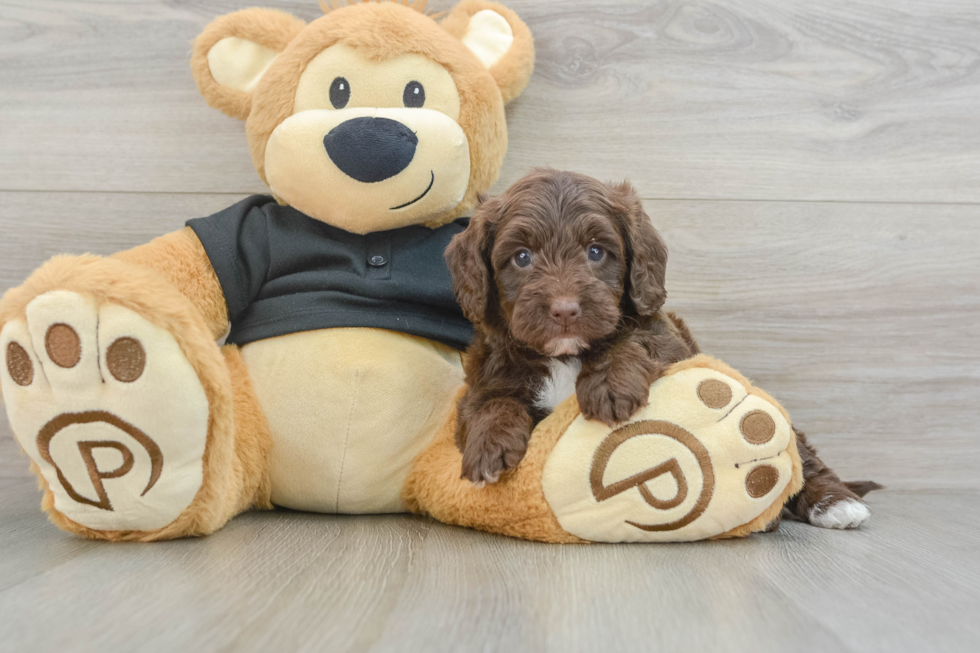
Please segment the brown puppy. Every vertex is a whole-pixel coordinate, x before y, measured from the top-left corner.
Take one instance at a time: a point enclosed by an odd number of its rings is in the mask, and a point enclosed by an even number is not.
[[[698,346],[680,318],[660,310],[666,296],[663,283],[668,252],[628,183],[611,187],[583,175],[544,169],[532,172],[497,198],[481,203],[468,229],[453,240],[446,252],[456,294],[466,316],[476,325],[476,336],[470,348],[466,366],[467,393],[460,402],[456,442],[463,454],[463,476],[477,483],[497,480],[502,472],[521,462],[532,427],[575,388],[584,415],[610,423],[626,419],[646,402],[648,386],[669,364],[698,353]],[[872,514],[860,497],[882,486],[870,481],[844,483],[819,457],[802,432],[794,428],[803,465],[804,488],[785,508],[796,519],[825,528],[855,528]]]
[[[533,426],[550,413],[558,403],[575,391],[584,417],[612,424],[626,420],[647,403],[649,387],[671,364],[697,354],[697,348],[681,320],[662,311],[667,250],[629,183],[611,187],[584,175],[543,169],[532,172],[495,199],[482,202],[466,231],[455,237],[446,252],[458,301],[477,331],[468,353],[465,376],[469,387],[460,402],[456,441],[463,454],[463,476],[475,483],[493,482],[522,459]]]
[[[532,427],[574,390],[585,416],[609,423],[625,420],[645,404],[650,383],[670,364],[700,351],[681,318],[660,310],[666,296],[664,281],[667,250],[628,183],[610,187],[584,175],[540,169],[520,180],[500,197],[482,202],[466,231],[454,238],[446,253],[459,303],[477,329],[466,363],[468,390],[460,402],[457,444],[463,453],[463,476],[477,483],[492,482],[522,459]],[[854,528],[871,516],[861,497],[880,486],[872,481],[844,483],[819,457],[802,432],[794,428],[803,464],[805,487],[786,507],[795,519],[826,528]]]

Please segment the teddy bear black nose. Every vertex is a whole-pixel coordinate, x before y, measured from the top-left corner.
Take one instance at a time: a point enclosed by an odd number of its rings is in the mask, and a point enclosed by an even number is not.
[[[377,117],[359,117],[345,121],[331,130],[324,138],[324,145],[329,157],[340,170],[355,180],[366,183],[382,181],[398,174],[411,163],[419,140],[414,132],[405,125],[395,120]]]

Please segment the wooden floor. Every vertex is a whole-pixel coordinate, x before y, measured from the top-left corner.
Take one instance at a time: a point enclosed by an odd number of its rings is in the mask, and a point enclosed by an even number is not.
[[[843,477],[883,481],[890,489],[871,496],[873,520],[859,532],[830,532],[790,523],[778,533],[737,542],[675,546],[541,546],[481,534],[409,517],[343,518],[282,512],[242,516],[206,540],[149,545],[106,545],[74,540],[44,521],[26,465],[0,416],[0,650],[479,650],[980,651],[980,283],[980,6],[973,0],[505,0],[527,21],[536,37],[538,68],[525,94],[508,108],[511,146],[497,191],[537,164],[633,181],[671,248],[668,306],[684,314],[705,348],[743,371],[778,398]],[[187,67],[190,40],[215,16],[253,3],[236,0],[0,0],[0,290],[18,284],[47,257],[60,252],[108,253],[133,246],[265,189],[251,166],[242,125],[204,106]],[[319,14],[315,0],[261,0],[310,20]],[[430,0],[433,9],[448,9],[452,0]]]
[[[883,492],[872,497],[875,518],[859,532],[828,531],[786,522],[778,532],[736,541],[672,545],[543,545],[451,527],[412,516],[344,517],[280,512],[243,515],[206,540],[142,544],[95,544],[58,532],[38,515],[37,495],[29,482],[9,480],[0,484],[6,496],[0,510],[0,649],[12,651],[215,651],[559,651],[727,651],[731,653],[880,651],[887,652],[980,651],[980,531],[980,505],[974,492]]]

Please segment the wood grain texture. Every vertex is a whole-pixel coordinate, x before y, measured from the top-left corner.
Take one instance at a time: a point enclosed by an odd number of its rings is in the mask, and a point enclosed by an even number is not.
[[[804,0],[513,0],[508,3],[526,19],[536,37],[539,65],[526,94],[509,109],[512,146],[498,189],[534,165],[551,164],[609,178],[632,176],[644,197],[980,202],[980,20],[974,0],[896,0],[808,2]],[[263,190],[248,157],[242,125],[204,106],[187,67],[191,39],[214,17],[243,6],[236,0],[104,0],[100,2],[5,0],[0,11],[0,189],[245,193]],[[313,0],[263,2],[311,20],[320,14]],[[450,8],[451,0],[433,0],[433,9]]]
[[[980,296],[980,207],[968,206],[813,203],[698,202],[646,202],[647,211],[663,232],[670,249],[667,304],[688,320],[703,349],[736,367],[780,400],[822,453],[825,461],[847,479],[872,478],[895,488],[979,487],[975,471],[980,465]]]
[[[745,372],[781,400],[840,474],[915,490],[872,493],[873,520],[858,532],[826,531],[790,523],[774,534],[727,542],[655,546],[548,546],[491,536],[408,516],[342,517],[283,512],[245,514],[208,539],[144,545],[93,543],[60,532],[40,513],[37,487],[0,411],[0,650],[595,651],[604,650],[973,652],[980,649],[980,480],[980,169],[980,14],[974,0],[550,0],[504,0],[527,20],[536,36],[538,69],[525,95],[508,107],[512,144],[497,190],[534,165],[551,164],[607,178],[631,177],[670,246],[669,305],[688,319],[705,349]],[[264,188],[250,164],[242,125],[204,106],[186,66],[192,38],[214,17],[246,6],[239,0],[0,0],[0,290],[18,284],[45,259],[59,252],[107,254],[139,244]],[[313,0],[262,0],[310,20],[320,14]],[[431,0],[433,9],[447,9],[453,0]]]
[[[980,348],[980,255],[980,206],[679,201],[648,201],[645,207],[669,244],[668,305],[688,320],[704,349],[738,368],[781,400],[829,463],[847,479],[871,478],[894,488],[980,488],[975,470],[980,466]],[[49,256],[60,252],[109,254],[181,227],[186,219],[216,212],[240,198],[229,195],[105,194],[93,193],[0,193],[0,230],[9,237],[0,247],[0,289],[16,285]],[[0,440],[0,475],[26,475],[26,463],[11,440]]]
[[[541,545],[455,528],[408,516],[340,517],[284,512],[245,514],[210,538],[146,545],[104,545],[76,539],[47,524],[36,508],[37,494],[27,479],[1,481],[0,524],[0,639],[7,650],[446,651],[725,650],[734,653],[780,651],[971,651],[980,646],[980,628],[973,617],[980,606],[980,515],[976,493],[877,493],[870,498],[875,517],[859,532],[833,532],[788,522],[777,533],[728,542],[668,545]]]

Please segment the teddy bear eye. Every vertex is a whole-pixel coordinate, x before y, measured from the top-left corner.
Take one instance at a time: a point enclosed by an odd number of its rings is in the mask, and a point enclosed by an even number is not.
[[[342,109],[348,104],[350,97],[350,86],[348,81],[342,77],[336,77],[330,86],[329,95],[331,103],[335,109]]]
[[[403,92],[403,102],[405,107],[412,108],[419,108],[423,106],[425,101],[425,91],[423,85],[416,81],[411,81],[406,86]]]

